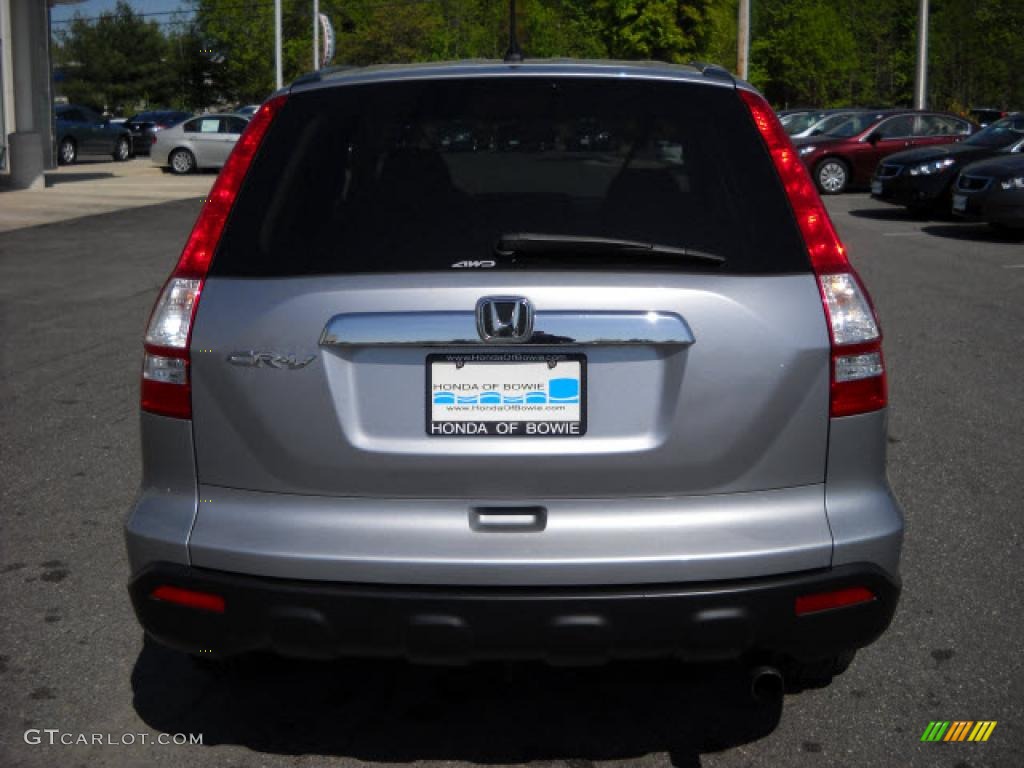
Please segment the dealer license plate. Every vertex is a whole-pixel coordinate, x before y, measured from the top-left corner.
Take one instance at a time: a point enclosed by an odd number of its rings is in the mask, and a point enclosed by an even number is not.
[[[586,357],[580,354],[534,354],[525,352],[470,354],[436,354],[427,356],[426,431],[429,436],[538,437],[579,437],[586,433]]]

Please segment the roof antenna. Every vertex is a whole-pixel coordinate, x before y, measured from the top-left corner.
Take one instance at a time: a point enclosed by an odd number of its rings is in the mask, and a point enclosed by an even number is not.
[[[516,0],[509,0],[509,45],[503,59],[505,63],[519,63],[523,61],[523,56],[517,36],[516,27]]]

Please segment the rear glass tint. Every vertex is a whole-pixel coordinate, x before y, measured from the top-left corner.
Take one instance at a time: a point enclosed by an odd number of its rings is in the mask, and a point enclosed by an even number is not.
[[[279,276],[448,270],[464,262],[492,261],[494,268],[591,269],[630,267],[749,274],[809,271],[809,264],[783,190],[750,116],[732,89],[674,82],[594,78],[505,77],[393,82],[323,88],[293,95],[274,121],[235,204],[211,272],[223,276]],[[555,254],[525,259],[495,254],[495,244],[502,234],[522,232],[636,240],[708,252],[727,258],[724,265],[622,254]]]

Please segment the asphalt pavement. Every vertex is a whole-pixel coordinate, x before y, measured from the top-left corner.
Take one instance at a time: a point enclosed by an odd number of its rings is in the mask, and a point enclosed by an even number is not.
[[[890,380],[890,475],[907,515],[903,597],[893,627],[828,687],[787,695],[783,701],[756,706],[747,698],[742,670],[731,665],[617,664],[589,670],[494,664],[450,669],[383,661],[349,661],[326,664],[256,659],[229,673],[200,669],[179,654],[145,643],[128,604],[121,524],[138,484],[137,392],[143,327],[157,291],[175,261],[200,205],[194,199],[0,233],[0,691],[0,766],[349,766],[364,761],[377,764],[588,766],[912,766],[974,768],[1024,765],[1024,551],[1024,411],[1020,389],[1024,376],[1024,242],[1001,237],[982,227],[944,221],[920,222],[858,194],[827,201],[853,260],[871,288],[884,327]],[[998,723],[987,743],[921,743],[921,734],[933,720],[994,720]],[[202,735],[203,745],[144,744],[163,733]]]

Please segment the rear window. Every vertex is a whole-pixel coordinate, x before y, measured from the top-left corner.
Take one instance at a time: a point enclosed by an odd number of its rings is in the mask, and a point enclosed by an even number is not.
[[[847,120],[834,127],[827,132],[827,136],[838,138],[849,138],[859,134],[878,121],[883,116],[876,114],[862,114],[849,117]]]
[[[215,275],[256,277],[447,270],[479,262],[496,269],[661,269],[749,274],[809,271],[808,260],[779,180],[746,108],[732,89],[670,82],[584,78],[511,77],[382,83],[324,88],[293,95],[273,123],[242,188],[210,272]],[[633,240],[707,252],[726,258],[721,266],[689,260],[621,253],[553,253],[527,259],[495,253],[498,238],[514,232]]]

